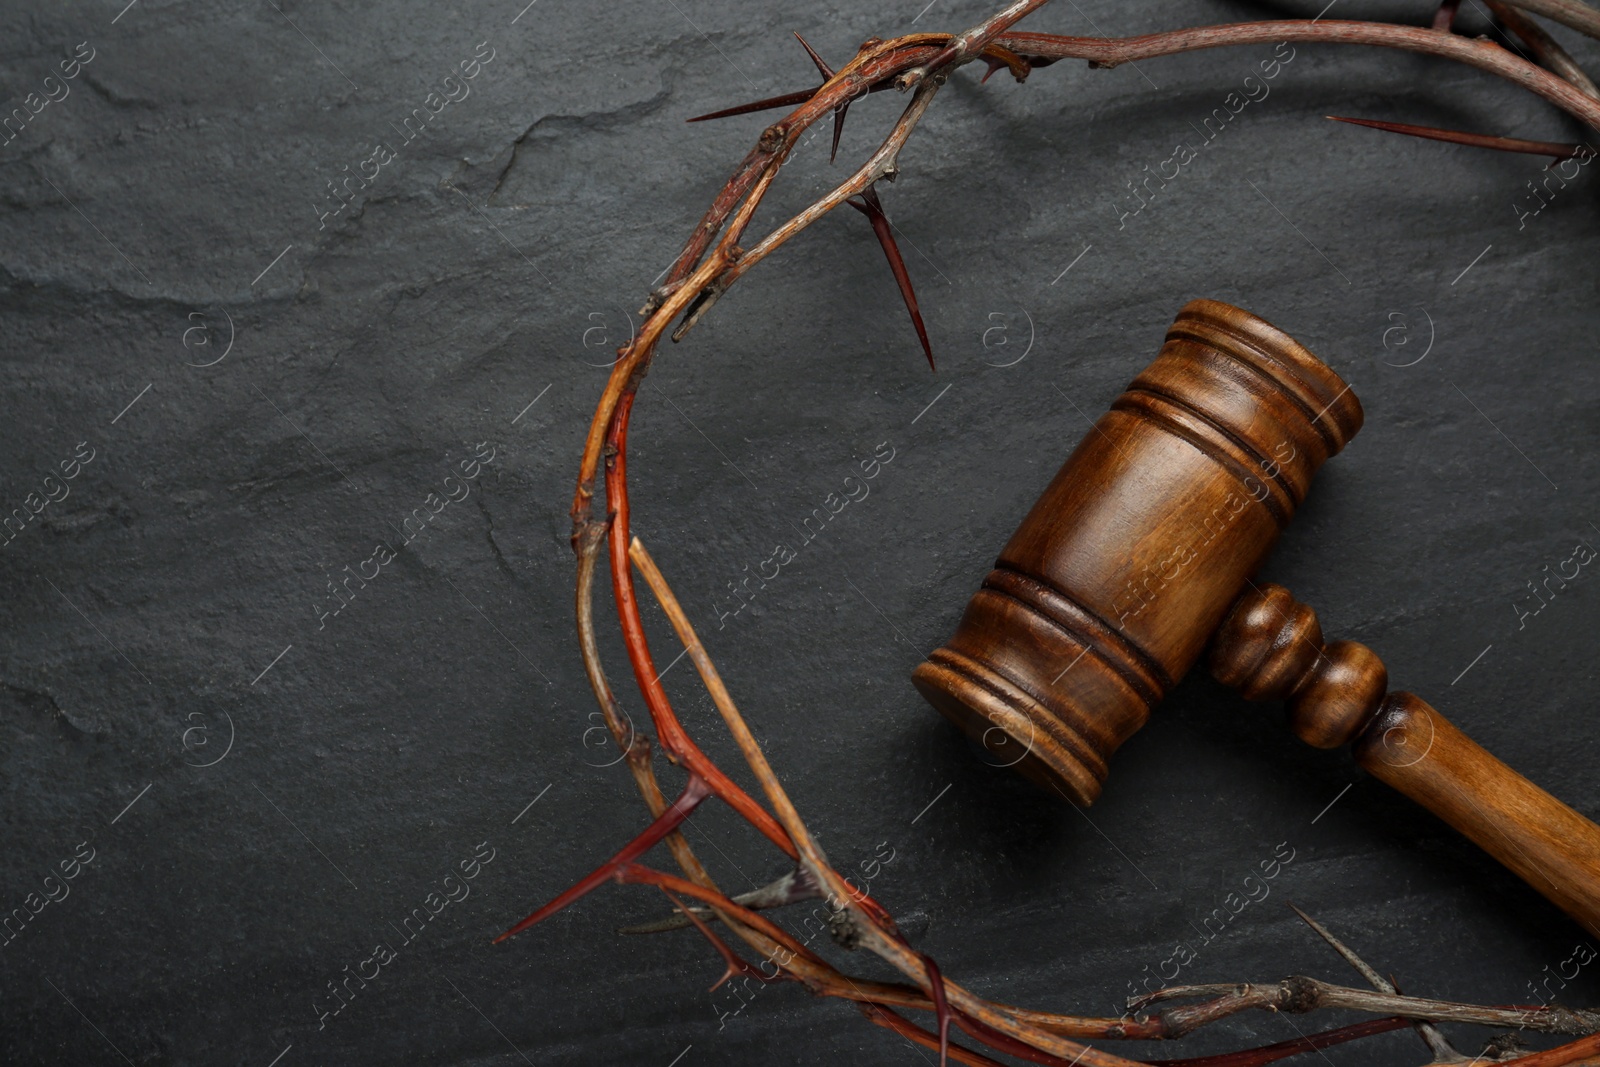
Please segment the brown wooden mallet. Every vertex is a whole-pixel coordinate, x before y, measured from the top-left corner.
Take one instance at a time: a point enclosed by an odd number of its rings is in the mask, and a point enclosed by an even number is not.
[[[1304,742],[1326,749],[1350,742],[1359,765],[1439,815],[1594,933],[1600,936],[1600,828],[1484,751],[1415,694],[1387,692],[1387,669],[1369,648],[1347,640],[1324,644],[1316,614],[1278,585],[1257,585],[1252,578],[1308,491],[1314,472],[1352,438],[1364,421],[1360,402],[1336,373],[1291,338],[1255,315],[1216,301],[1195,300],[1180,312],[1156,360],[1132,382],[1077,447],[1024,520],[970,602],[954,636],[913,672],[914,685],[934,706],[1003,762],[1082,805],[1094,802],[1107,775],[1107,761],[1211,642],[1212,675],[1252,700],[1287,700],[1291,727]]]

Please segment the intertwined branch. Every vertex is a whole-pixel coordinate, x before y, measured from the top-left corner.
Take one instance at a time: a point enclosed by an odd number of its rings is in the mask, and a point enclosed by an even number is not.
[[[962,34],[920,34],[868,42],[837,72],[806,46],[824,80],[820,87],[704,117],[799,105],[767,128],[730,177],[643,308],[644,321],[633,341],[620,350],[586,436],[572,508],[577,627],[584,666],[605,721],[654,820],[604,864],[500,936],[509,938],[610,880],[658,886],[677,916],[653,927],[692,926],[720,954],[730,976],[798,982],[815,994],[853,1001],[871,1021],[965,1064],[995,1064],[990,1055],[951,1042],[952,1025],[988,1051],[1039,1064],[1114,1067],[1135,1063],[1085,1042],[1172,1038],[1246,1010],[1304,1012],[1322,1008],[1354,1008],[1379,1018],[1261,1048],[1184,1063],[1244,1067],[1415,1024],[1438,1062],[1459,1056],[1430,1024],[1443,1021],[1585,1036],[1555,1049],[1496,1062],[1545,1067],[1600,1061],[1600,1015],[1543,1005],[1487,1007],[1403,996],[1315,923],[1311,924],[1373,983],[1374,990],[1353,989],[1299,976],[1264,985],[1178,987],[1141,999],[1121,1018],[1056,1015],[988,1001],[941,974],[937,964],[902,938],[888,911],[831,867],[745,722],[668,583],[632,529],[626,466],[629,421],[635,398],[664,334],[682,338],[740,277],[804,229],[844,202],[866,211],[883,245],[926,349],[927,343],[911,287],[874,188],[897,174],[899,153],[947,80],[960,67],[979,58],[1023,81],[1034,69],[1071,58],[1101,67],[1210,48],[1279,41],[1375,46],[1431,55],[1476,67],[1537,94],[1594,129],[1600,129],[1600,99],[1579,66],[1525,11],[1600,38],[1600,12],[1579,0],[1522,0],[1490,6],[1542,67],[1485,38],[1469,39],[1452,32],[1455,3],[1442,3],[1431,28],[1354,21],[1282,20],[1196,28],[1118,39],[1013,32],[1014,24],[1046,0],[1018,0]],[[746,230],[786,159],[812,124],[835,115],[835,134],[851,101],[884,89],[909,94],[908,103],[877,149],[827,194],[744,249]],[[765,797],[765,807],[718,768],[682,727],[665,693],[643,628],[636,572],[665,611]],[[785,855],[793,869],[762,890],[732,898],[722,892],[679,832],[679,826],[712,796],[726,803]],[[890,983],[848,976],[763,914],[765,910],[816,898],[827,902],[833,938],[843,947],[866,949],[892,965],[905,981]],[[603,555],[632,672],[654,726],[655,742],[635,731],[614,693],[599,654],[593,609],[594,582]],[[1570,155],[1573,146],[1434,130],[1423,134],[1485,147]],[[654,745],[687,774],[680,794],[669,803],[654,770]],[[682,875],[643,866],[644,854],[665,840]],[[712,924],[717,924],[761,962],[751,963]],[[596,481],[603,478],[606,511],[595,515]],[[931,1026],[912,1021],[911,1012],[931,1013]],[[1388,124],[1384,128],[1414,133],[1425,129]]]

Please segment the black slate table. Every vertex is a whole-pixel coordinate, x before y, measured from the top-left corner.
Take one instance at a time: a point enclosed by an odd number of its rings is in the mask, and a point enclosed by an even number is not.
[[[0,148],[4,464],[0,684],[3,1060],[19,1064],[918,1064],[937,1058],[794,986],[706,991],[722,967],[693,933],[623,939],[613,929],[664,913],[654,891],[608,887],[538,929],[495,947],[489,939],[607,855],[646,819],[593,708],[573,638],[567,508],[586,422],[635,310],[765,118],[686,126],[685,117],[815,83],[792,29],[837,63],[869,35],[966,28],[994,5],[946,0],[857,8],[804,3],[225,3],[17,1],[0,14],[8,139]],[[752,274],[652,370],[633,418],[634,523],[679,591],[777,768],[839,868],[859,872],[947,973],[996,1000],[1105,1015],[1187,946],[1181,981],[1359,980],[1282,905],[1300,904],[1412,993],[1491,1003],[1528,1002],[1585,937],[1550,905],[1416,807],[1202,678],[1190,678],[1120,754],[1101,803],[1077,812],[981,760],[910,690],[907,674],[949,631],[996,551],[1080,435],[1157,348],[1173,313],[1195,295],[1235,302],[1286,329],[1346,376],[1366,405],[1367,427],[1328,468],[1265,573],[1317,607],[1329,635],[1356,639],[1502,758],[1590,816],[1600,812],[1595,694],[1600,591],[1587,571],[1534,615],[1527,585],[1600,535],[1595,168],[1534,201],[1545,163],[1327,123],[1330,112],[1571,141],[1593,136],[1539,101],[1476,71],[1411,55],[1304,45],[1211,52],[1101,71],[1062,62],[1018,84],[964,70],[940,96],[883,193],[922,301],[940,370],[930,375],[868,226],[852,211],[832,214]],[[1183,3],[1145,11],[1086,0],[1049,7],[1028,28],[1119,35],[1238,19],[1315,15],[1320,4]],[[823,125],[788,164],[759,226],[811,201],[870,150],[901,105],[892,92],[856,104],[834,169]],[[688,834],[723,884],[740,890],[782,873],[774,851],[714,804]],[[745,607],[730,591],[875,452],[893,458]],[[1262,1043],[1336,1021],[1259,1015],[1143,1055],[1176,1056]],[[664,678],[691,729],[727,767],[738,761],[686,662]],[[1412,1033],[1327,1052],[1339,1066],[1425,1060]],[[1206,925],[1250,872],[1286,854],[1267,899]],[[1344,1],[1325,17],[1429,19],[1431,5]],[[1224,126],[1205,121],[1274,54],[1282,66]],[[1193,155],[1141,201],[1129,192],[1183,146]],[[1600,1000],[1593,965],[1559,992],[1569,1005]],[[664,664],[677,651],[653,607],[647,619]],[[1600,71],[1600,46],[1561,33],[1580,60]],[[628,672],[610,626],[604,649],[620,686]]]

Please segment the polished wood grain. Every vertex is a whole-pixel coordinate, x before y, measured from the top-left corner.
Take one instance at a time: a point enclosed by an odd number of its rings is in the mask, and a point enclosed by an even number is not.
[[[1424,700],[1408,692],[1391,693],[1352,751],[1363,768],[1432,811],[1569,914],[1590,932],[1600,937],[1600,827],[1525,778],[1470,739]]]
[[[1332,370],[1282,332],[1239,308],[1200,299],[1182,309],[1156,359],[1120,395],[1050,482],[968,604],[954,635],[913,672],[913,682],[930,702],[1000,760],[1077,804],[1090,804],[1101,793],[1110,758],[1211,643],[1212,674],[1250,699],[1286,701],[1291,730],[1310,745],[1330,749],[1350,742],[1362,767],[1438,814],[1600,937],[1600,828],[1492,757],[1416,696],[1387,692],[1387,670],[1374,652],[1355,641],[1325,642],[1315,613],[1280,586],[1254,582],[1254,574],[1308,492],[1315,471],[1351,439],[1363,423],[1360,402]]]
[[[1347,385],[1309,351],[1265,321],[1224,303],[1197,299],[1179,313],[1157,358],[1131,383],[1073,452],[1002,552],[950,640],[917,668],[912,681],[931,703],[1004,762],[1082,805],[1095,800],[1107,775],[1107,760],[1187,671],[1305,497],[1315,471],[1358,431],[1362,409]]]
[[[1386,694],[1387,671],[1374,652],[1356,642],[1340,641],[1325,645],[1315,613],[1281,586],[1268,584],[1245,591],[1217,631],[1209,659],[1213,676],[1251,700],[1286,701],[1291,729],[1308,744],[1327,749],[1354,741],[1353,754],[1364,769],[1438,815],[1600,937],[1600,827],[1518,774],[1470,739],[1423,699],[1405,692]]]
[[[1357,642],[1341,641],[1324,645],[1317,615],[1277,584],[1249,588],[1239,599],[1219,629],[1212,646],[1210,669],[1216,680],[1240,690],[1245,699],[1287,701],[1292,730],[1306,743],[1319,748],[1335,748],[1352,740],[1367,726],[1387,691],[1387,670],[1373,651]]]

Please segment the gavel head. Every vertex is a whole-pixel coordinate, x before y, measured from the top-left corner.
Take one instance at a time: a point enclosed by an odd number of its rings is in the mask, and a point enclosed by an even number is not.
[[[1197,299],[1180,311],[1157,358],[1124,391],[1078,446],[1034,505],[969,604],[953,637],[915,670],[912,682],[931,703],[1001,761],[1085,806],[1100,794],[1110,755],[1142,725],[1170,687],[1188,671],[1297,508],[1322,462],[1342,449],[1363,423],[1360,402],[1336,373],[1287,335],[1263,320],[1228,304]]]

